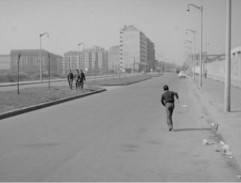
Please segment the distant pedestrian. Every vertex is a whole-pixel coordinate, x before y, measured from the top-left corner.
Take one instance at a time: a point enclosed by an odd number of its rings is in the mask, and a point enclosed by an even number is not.
[[[169,128],[169,131],[172,131],[173,129],[173,124],[172,115],[174,110],[175,104],[174,106],[175,102],[174,95],[178,101],[179,103],[179,99],[178,94],[177,92],[169,91],[169,89],[168,85],[164,85],[163,90],[164,90],[164,94],[163,92],[161,99],[161,102],[166,109],[167,120],[167,124]]]
[[[80,85],[80,81],[81,77],[78,69],[76,69],[75,80],[76,78],[76,85],[75,83],[76,87],[76,91],[78,89]]]
[[[204,73],[204,77],[207,78],[207,69],[205,69]]]
[[[72,88],[74,76],[71,70],[70,69],[68,76],[67,77],[70,89],[72,90]]]
[[[80,83],[81,89],[83,89],[84,83],[85,79],[86,81],[85,75],[81,69],[80,74]]]

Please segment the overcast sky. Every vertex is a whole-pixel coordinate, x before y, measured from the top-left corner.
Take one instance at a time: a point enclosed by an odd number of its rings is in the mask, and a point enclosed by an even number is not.
[[[154,42],[156,51],[157,58],[164,57],[166,61],[173,62],[180,64],[185,60],[185,54],[190,50],[186,49],[183,41],[187,39],[193,41],[193,34],[185,34],[185,29],[192,29],[197,31],[196,38],[196,50],[199,51],[200,39],[200,10],[192,7],[190,12],[187,12],[187,4],[191,3],[199,6],[203,5],[204,9],[203,14],[203,24],[204,34],[203,40],[205,52],[205,43],[209,42],[208,52],[214,54],[225,53],[225,35],[227,0],[0,0],[0,54],[9,54],[11,49],[39,49],[39,34],[45,32],[49,32],[49,37],[42,37],[42,48],[51,52],[62,55],[69,50],[77,50],[77,44],[81,42],[85,42],[87,48],[96,45],[103,47],[107,50],[114,45],[119,45],[119,30],[125,25],[133,25],[141,31]],[[241,46],[241,0],[232,0],[232,47]]]

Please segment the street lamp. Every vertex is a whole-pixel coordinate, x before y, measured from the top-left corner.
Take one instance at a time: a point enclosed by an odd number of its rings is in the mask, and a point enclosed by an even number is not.
[[[191,50],[191,54],[192,64],[193,62],[193,49],[190,47],[186,47],[189,48]],[[190,43],[192,46],[192,41],[188,40],[185,40],[184,43]],[[193,65],[194,65],[194,64],[193,63]]]
[[[18,95],[20,93],[19,90],[19,64],[21,56],[21,55],[19,52],[17,59],[17,85]]]
[[[48,52],[48,76],[49,74],[48,83],[48,87],[50,91],[50,54]]]
[[[199,6],[192,4],[188,4],[188,8],[187,11],[190,11],[190,7],[193,7],[199,9],[201,14],[201,26],[200,24],[201,28],[201,38],[200,53],[200,79],[199,84],[201,88],[202,86],[202,46],[203,42],[202,44],[203,40],[203,6]]]
[[[47,37],[49,37],[49,33],[47,32],[40,34],[40,81],[42,81],[42,54],[41,41],[42,36],[47,35]]]
[[[192,51],[191,47],[187,46],[184,47],[188,49],[191,51],[192,53]]]
[[[196,52],[196,31],[195,30],[187,29],[186,28],[186,33],[187,35],[189,31],[190,32],[194,34],[194,38],[193,51],[193,56],[194,54],[193,61],[193,79],[195,82],[195,66],[196,66],[195,62],[196,64],[195,60],[196,56],[195,58]]]
[[[224,98],[224,108],[225,112],[230,112],[231,108],[231,19],[232,21],[231,16],[232,12],[231,10],[232,5],[231,0],[227,0],[227,11],[226,28],[226,47],[225,64],[225,81]]]
[[[211,44],[208,43],[205,43],[205,60],[203,64],[204,72],[204,76],[206,79],[207,75],[207,69],[204,67],[206,67],[207,59],[208,59],[207,54],[207,46]]]
[[[80,57],[79,46],[85,43],[82,42],[80,43],[78,43],[78,49],[77,58],[78,56],[77,62],[77,66],[80,71]]]

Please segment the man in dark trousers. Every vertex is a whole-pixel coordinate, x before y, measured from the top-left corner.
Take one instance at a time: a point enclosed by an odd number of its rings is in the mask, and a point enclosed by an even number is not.
[[[76,69],[75,80],[76,78],[76,90],[79,88],[80,84],[81,76],[78,69]]]
[[[174,96],[175,96],[179,103],[179,100],[178,93],[171,91],[169,91],[169,89],[168,85],[164,85],[163,90],[164,90],[164,94],[163,92],[161,99],[161,102],[166,109],[167,117],[167,124],[169,128],[169,131],[172,131],[173,130],[173,126],[172,115],[174,110],[175,104],[174,106],[175,101]]]
[[[86,80],[85,75],[81,69],[80,74],[80,83],[81,89],[83,89],[84,81]]]
[[[70,71],[67,77],[70,89],[72,90],[72,87],[74,76],[71,70]]]

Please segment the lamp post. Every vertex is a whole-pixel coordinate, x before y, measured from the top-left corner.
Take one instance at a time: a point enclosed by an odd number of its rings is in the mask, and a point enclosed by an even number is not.
[[[196,48],[196,31],[191,29],[186,29],[186,33],[187,35],[189,31],[190,32],[194,34],[194,38],[193,51],[193,56],[194,54],[193,59],[193,79],[195,82],[195,69],[196,63],[195,65],[196,61],[195,63]]]
[[[80,57],[79,46],[85,43],[82,42],[80,43],[78,43],[78,47],[77,58],[77,66],[80,71]]]
[[[200,24],[201,34],[201,38],[200,53],[200,75],[199,86],[202,87],[202,73],[203,75],[202,70],[202,52],[203,36],[203,6],[198,6],[194,4],[188,4],[188,8],[187,11],[190,11],[190,7],[193,7],[200,10],[201,16],[201,24],[200,22],[201,26]]]
[[[231,106],[231,0],[227,0],[227,11],[226,28],[226,48],[225,65],[225,83],[224,100],[224,108],[225,112],[230,112]]]
[[[50,91],[50,54],[48,52],[48,76],[49,74],[48,87]]]
[[[191,47],[187,47],[191,50],[191,58],[193,66],[194,66],[193,61],[193,49]],[[184,43],[190,43],[192,46],[192,41],[188,40],[185,40]],[[191,65],[191,64],[190,63],[190,65]]]
[[[49,37],[49,33],[47,32],[40,34],[40,81],[42,81],[42,50],[41,45],[42,47],[41,43],[41,40],[42,36],[47,35],[47,37]]]
[[[205,67],[206,67],[207,60],[208,58],[207,53],[207,49],[208,45],[211,45],[209,43],[205,43],[205,61],[203,65],[204,71],[204,75],[206,79],[207,75],[207,71]]]
[[[17,85],[18,95],[20,93],[19,90],[19,64],[21,56],[21,54],[18,54],[17,61]]]
[[[192,53],[192,51],[191,47],[187,46],[185,48],[189,49],[191,51]],[[188,60],[190,56],[188,56],[188,59],[186,60]],[[189,55],[190,55],[190,54],[189,53]]]

